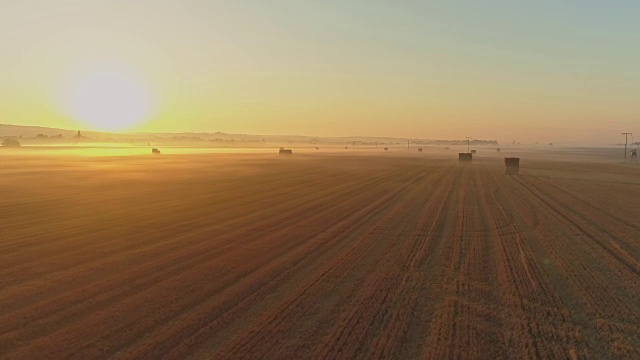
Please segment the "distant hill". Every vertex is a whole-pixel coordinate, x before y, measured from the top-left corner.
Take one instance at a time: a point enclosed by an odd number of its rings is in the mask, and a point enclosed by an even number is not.
[[[45,127],[33,126],[26,126],[14,125],[0,124],[0,137],[21,137],[35,137],[39,134],[50,136],[63,135],[63,137],[71,137],[76,134],[76,131],[72,130],[61,129]]]
[[[407,141],[416,145],[467,145],[466,140],[409,139],[405,138],[383,137],[364,137],[360,136],[346,137],[319,137],[300,135],[266,135],[244,134],[231,134],[220,132],[148,133],[117,133],[86,131],[81,131],[81,137],[77,136],[77,130],[72,130],[46,127],[0,124],[0,138],[21,138],[22,144],[80,143],[79,142],[119,143],[140,144],[151,143],[155,145],[218,146],[268,146],[278,145],[279,146],[286,146],[294,143],[303,144],[356,145],[406,145]],[[482,145],[495,146],[499,143],[494,140],[472,140],[471,145]]]

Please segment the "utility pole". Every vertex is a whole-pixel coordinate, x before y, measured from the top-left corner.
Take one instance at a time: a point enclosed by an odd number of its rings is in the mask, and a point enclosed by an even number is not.
[[[470,153],[470,137],[466,137],[466,138],[468,142],[468,153]]]
[[[410,141],[408,139],[407,142],[407,149],[409,150],[410,149],[409,146]]]
[[[625,144],[624,157],[624,161],[626,164],[627,156],[627,141],[628,135],[632,135],[632,133],[628,132],[623,132],[622,135],[625,135]]]
[[[355,141],[352,141],[352,151],[355,147]]]

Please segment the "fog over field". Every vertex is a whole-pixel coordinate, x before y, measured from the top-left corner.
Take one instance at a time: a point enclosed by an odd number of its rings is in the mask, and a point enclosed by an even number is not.
[[[534,359],[640,359],[640,121],[640,1],[368,0],[239,0],[110,0],[1,0],[0,11],[0,360],[63,359],[413,360]]]
[[[479,149],[471,163],[458,163],[456,149],[426,148],[421,153],[414,149],[371,149],[295,150],[292,156],[277,155],[277,151],[245,153],[173,153],[112,156],[2,149],[0,175],[0,354],[7,359],[50,358],[150,358],[278,359],[301,358],[338,359],[601,358],[631,359],[640,357],[640,201],[640,166],[622,163],[606,151],[543,152]],[[505,175],[504,156],[520,156],[520,175]]]

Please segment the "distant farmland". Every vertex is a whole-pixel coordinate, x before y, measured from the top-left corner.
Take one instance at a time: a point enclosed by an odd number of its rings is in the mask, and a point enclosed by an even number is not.
[[[380,152],[354,155],[295,154],[287,158],[272,154],[217,154],[103,157],[38,156],[3,153],[0,178],[0,359],[88,358],[333,359],[500,359],[553,358],[640,359],[640,167],[584,161],[576,162],[521,158],[519,176],[505,176],[503,157],[477,157],[469,164],[458,164],[457,151],[435,157],[412,150],[411,156]]]

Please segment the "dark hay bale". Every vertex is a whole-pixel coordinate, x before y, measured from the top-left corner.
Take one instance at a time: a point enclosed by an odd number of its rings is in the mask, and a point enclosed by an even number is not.
[[[151,152],[153,153],[151,154],[160,154],[160,150],[156,148],[152,148]]]
[[[499,148],[497,148],[496,151],[499,152],[502,150]]]
[[[422,148],[418,148],[418,152],[422,152],[424,150]]]
[[[506,168],[505,174],[511,175],[515,175],[519,174],[519,158],[511,157],[505,157],[504,160]]]
[[[292,150],[291,149],[287,149],[281,148],[279,150],[279,154],[282,155],[290,155],[292,154]]]
[[[384,151],[388,151],[388,148],[386,147],[385,146]]]

